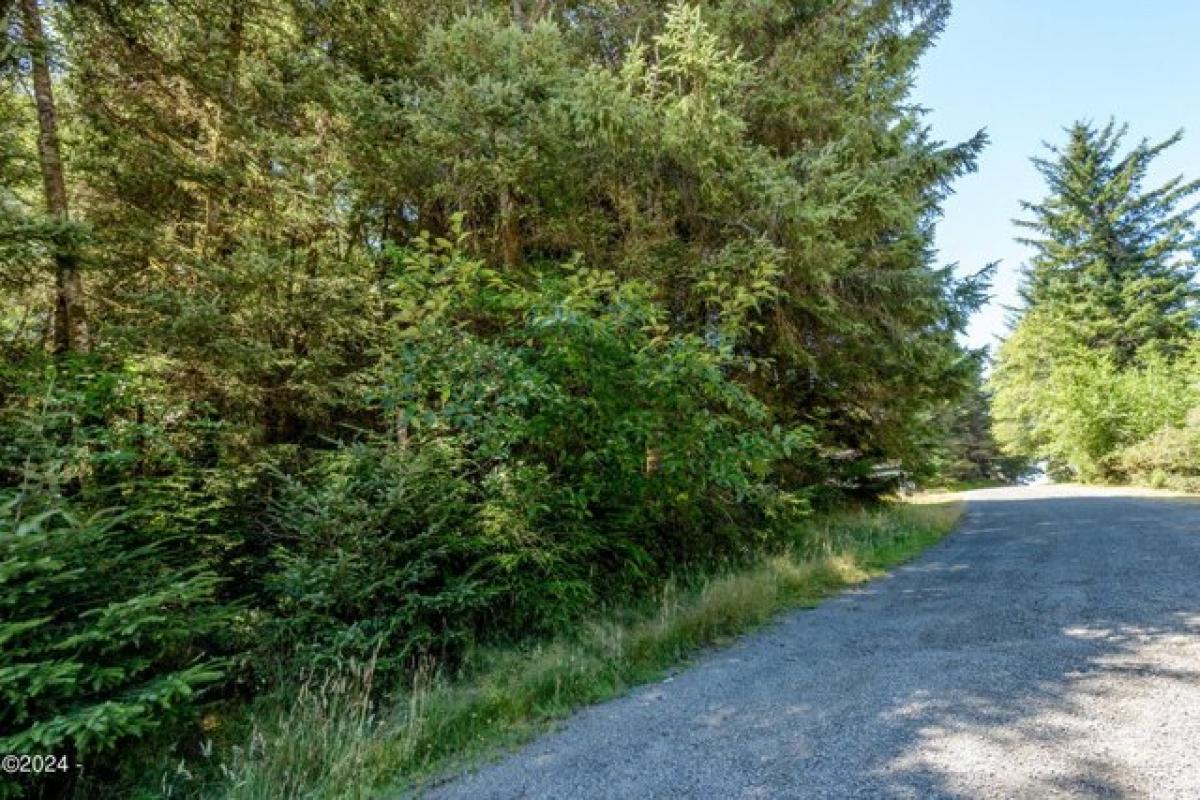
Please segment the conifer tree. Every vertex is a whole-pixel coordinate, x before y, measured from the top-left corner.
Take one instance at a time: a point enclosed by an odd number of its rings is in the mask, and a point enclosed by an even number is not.
[[[939,450],[932,482],[950,485],[963,484],[967,485],[993,482],[1014,483],[1027,474],[1029,465],[1023,458],[1005,455],[1001,452],[992,429],[991,399],[985,387],[983,372],[984,363],[982,358],[978,363],[971,385],[963,397],[947,403],[936,417],[937,440],[933,446]]]
[[[73,352],[86,344],[86,330],[79,256],[70,223],[67,189],[59,136],[59,110],[55,99],[51,65],[51,44],[43,20],[43,10],[38,0],[18,0],[22,49],[28,61],[28,69],[37,121],[36,147],[43,188],[45,212],[50,224],[55,278],[53,319],[53,346],[56,353],[63,354]]]
[[[1022,204],[1033,218],[1017,223],[1034,234],[1022,241],[1034,249],[1021,294],[1026,307],[1050,313],[1081,345],[1111,353],[1120,367],[1130,363],[1143,347],[1176,354],[1195,330],[1197,290],[1195,285],[1197,241],[1187,200],[1200,190],[1200,180],[1186,182],[1179,176],[1152,190],[1144,186],[1152,160],[1181,139],[1181,132],[1155,145],[1144,140],[1124,154],[1120,148],[1129,128],[1110,122],[1101,129],[1080,121],[1069,129],[1066,147],[1051,147],[1051,157],[1033,160],[1051,192],[1045,200]]]
[[[1177,177],[1154,189],[1145,188],[1148,170],[1156,157],[1180,140],[1179,133],[1156,145],[1143,141],[1123,153],[1127,127],[1111,122],[1100,128],[1080,122],[1069,128],[1066,146],[1050,148],[1050,156],[1033,159],[1050,189],[1046,199],[1023,204],[1032,217],[1017,223],[1033,233],[1022,241],[1034,249],[1021,286],[1022,305],[1010,336],[1000,349],[993,377],[995,434],[1008,451],[1045,459],[1054,473],[1084,479],[1107,477],[1114,453],[1149,433],[1158,425],[1176,423],[1186,409],[1175,404],[1148,403],[1170,367],[1194,343],[1197,330],[1197,241],[1189,201],[1200,189],[1200,182]]]

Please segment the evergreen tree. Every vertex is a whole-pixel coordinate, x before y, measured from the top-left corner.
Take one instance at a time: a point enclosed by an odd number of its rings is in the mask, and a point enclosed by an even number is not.
[[[919,467],[925,410],[966,387],[971,367],[953,338],[984,287],[933,267],[932,225],[951,179],[972,168],[983,136],[953,147],[930,141],[919,115],[905,101],[918,60],[944,25],[950,5],[942,0],[879,0],[701,4],[647,2],[623,4],[495,2],[470,15],[417,3],[388,4],[386,9],[350,2],[243,5],[207,0],[178,4],[140,1],[72,4],[60,19],[75,146],[71,157],[86,203],[75,211],[99,240],[86,253],[91,294],[104,300],[95,335],[131,353],[155,353],[165,371],[188,374],[188,394],[271,443],[310,439],[349,411],[334,390],[359,366],[381,320],[376,287],[388,246],[402,247],[423,231],[449,237],[454,214],[463,212],[471,248],[510,273],[532,273],[580,253],[590,265],[651,283],[681,329],[704,331],[743,357],[742,378],[789,423],[816,426],[830,451],[854,452],[854,471],[900,457]],[[802,483],[824,480],[822,471],[797,476]]]
[[[61,227],[54,248],[55,276],[54,348],[57,353],[71,353],[86,344],[81,280],[75,244],[69,233],[68,200],[58,132],[58,112],[51,78],[49,42],[44,29],[41,10],[37,0],[20,0],[22,29],[25,48],[29,60],[31,80],[38,122],[37,149],[44,191],[47,214]]]
[[[1195,208],[1184,203],[1200,190],[1200,180],[1186,182],[1180,176],[1153,190],[1143,188],[1152,160],[1180,140],[1180,132],[1156,145],[1143,141],[1123,155],[1120,149],[1128,128],[1110,122],[1101,129],[1082,122],[1071,126],[1065,148],[1051,148],[1052,157],[1033,160],[1051,192],[1042,202],[1022,204],[1034,216],[1018,223],[1036,235],[1020,240],[1035,249],[1021,292],[1024,307],[1049,312],[1081,345],[1111,353],[1120,367],[1130,363],[1144,346],[1166,353],[1177,353],[1195,331],[1198,291],[1194,283],[1198,245],[1191,216]]]
[[[1152,160],[1180,139],[1178,134],[1157,145],[1143,141],[1122,155],[1126,128],[1110,123],[1100,129],[1080,122],[1069,129],[1067,146],[1051,149],[1051,157],[1034,159],[1051,192],[1042,202],[1024,204],[1033,217],[1019,223],[1038,235],[1022,240],[1035,250],[1020,290],[1024,304],[1000,353],[992,380],[996,436],[1009,452],[1048,460],[1052,473],[1086,479],[1109,477],[1114,453],[1165,424],[1179,424],[1187,406],[1160,400],[1163,380],[1179,384],[1172,368],[1194,343],[1197,326],[1197,241],[1188,200],[1200,190],[1200,182],[1176,178],[1153,190],[1143,188]]]
[[[978,363],[971,386],[961,398],[947,403],[936,417],[936,428],[939,434],[936,446],[938,453],[929,482],[952,486],[995,483],[1015,483],[1028,472],[1029,464],[1021,456],[1007,456],[1001,451],[992,429],[991,398],[984,384],[982,358]]]

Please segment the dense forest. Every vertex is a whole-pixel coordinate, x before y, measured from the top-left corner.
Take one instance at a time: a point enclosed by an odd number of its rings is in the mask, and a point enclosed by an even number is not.
[[[969,316],[985,299],[991,270],[940,264],[932,242],[940,206],[986,145],[983,133],[961,144],[935,141],[910,95],[916,67],[951,13],[948,0],[475,0],[435,3],[406,0],[0,0],[0,721],[0,752],[66,753],[88,771],[0,786],[0,796],[251,794],[210,748],[217,726],[317,682],[370,669],[373,698],[464,662],[481,646],[544,640],[627,598],[651,597],[676,577],[803,545],[813,516],[880,497],[902,482],[1012,480],[1029,457],[1081,479],[1199,477],[1194,304],[1187,183],[1143,192],[1146,165],[1167,144],[1120,154],[1121,130],[1076,127],[1067,148],[1041,163],[1054,195],[1029,209],[1038,252],[1025,285],[1026,306],[985,387],[985,355],[959,344]]]

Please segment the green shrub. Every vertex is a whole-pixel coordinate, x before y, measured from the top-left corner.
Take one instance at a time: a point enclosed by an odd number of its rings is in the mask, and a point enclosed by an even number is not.
[[[1135,464],[1123,468],[1121,452],[1183,422],[1188,409],[1196,403],[1195,352],[1171,361],[1150,351],[1143,353],[1133,362],[1119,369],[1112,356],[1055,341],[1054,331],[1027,325],[1021,337],[1039,335],[1038,352],[1023,353],[999,365],[991,380],[997,391],[993,407],[997,437],[1012,452],[1031,454],[1050,463],[1052,473],[1062,477],[1092,481],[1112,480],[1141,469]],[[1165,441],[1151,450],[1168,445]]]
[[[344,798],[408,796],[425,779],[451,765],[527,739],[580,706],[620,694],[630,686],[653,679],[699,650],[756,627],[782,609],[811,605],[845,587],[861,583],[931,546],[954,527],[962,510],[958,504],[918,506],[896,505],[810,518],[791,532],[804,548],[753,560],[735,570],[683,575],[652,592],[604,610],[556,637],[515,647],[479,648],[459,670],[418,669],[398,694],[381,703],[370,691],[376,676],[369,664],[334,665],[333,676],[320,680],[308,675],[284,694],[262,699],[255,724],[240,746],[214,756],[222,765],[218,796],[248,800],[303,797]]]
[[[210,572],[173,565],[165,556],[167,542],[146,540],[130,515],[113,512],[82,513],[60,495],[35,491],[0,493],[0,728],[0,753],[68,753],[72,761],[93,768],[93,757],[134,741],[194,710],[203,688],[221,679],[219,665],[203,653],[202,643],[229,615],[213,602],[218,579]]]
[[[412,661],[422,653],[455,651],[464,646],[497,587],[489,586],[475,568],[494,548],[481,537],[471,504],[478,503],[477,491],[466,478],[462,455],[447,442],[414,449],[389,448],[378,441],[345,447],[328,455],[299,479],[285,477],[272,508],[272,529],[279,543],[274,554],[276,567],[266,580],[277,605],[270,648],[295,653],[307,667],[326,668],[348,656],[379,654],[379,667],[385,671]]]
[[[1133,482],[1159,488],[1193,491],[1200,489],[1200,412],[1194,410],[1188,416],[1186,423],[1181,426],[1168,425],[1163,427],[1145,439],[1123,449],[1114,455],[1112,462],[1115,471]]]
[[[232,518],[213,470],[204,466],[201,419],[182,413],[160,394],[157,403],[144,397],[145,378],[98,355],[50,364],[34,357],[0,374],[0,635],[0,753],[59,753],[84,766],[84,775],[101,780],[133,764],[112,756],[194,717],[205,691],[224,681],[225,661],[243,625],[212,565],[220,555],[230,556],[234,539],[222,526]],[[68,785],[82,774],[72,769],[61,781]],[[43,778],[36,786],[44,795],[53,782]]]
[[[728,349],[667,332],[646,287],[578,267],[518,281],[488,270],[452,243],[424,241],[400,256],[394,339],[385,348],[368,393],[393,429],[316,457],[316,465],[299,478],[282,478],[269,525],[279,539],[270,586],[277,599],[278,632],[311,661],[376,658],[382,672],[426,654],[453,660],[484,628],[490,638],[554,632],[602,602],[650,585],[677,568],[749,556],[804,510],[806,504],[771,483],[775,463],[810,450],[806,431],[785,432],[771,425],[767,410],[725,374],[733,357]]]

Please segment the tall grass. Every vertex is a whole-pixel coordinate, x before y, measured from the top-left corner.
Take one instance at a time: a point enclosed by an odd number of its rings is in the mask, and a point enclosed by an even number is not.
[[[840,589],[860,583],[913,556],[951,531],[960,514],[957,504],[919,506],[900,505],[821,518],[810,523],[791,552],[771,556],[743,569],[666,586],[651,605],[615,610],[586,625],[574,635],[526,648],[477,652],[462,672],[452,677],[427,669],[419,670],[411,685],[385,708],[373,703],[370,666],[352,668],[339,678],[307,681],[293,697],[278,697],[266,706],[247,742],[226,759],[215,795],[243,800],[399,796],[415,791],[423,780],[479,754],[524,741],[578,707],[615,696],[635,684],[655,678],[701,649],[757,627],[782,609],[813,605]]]

